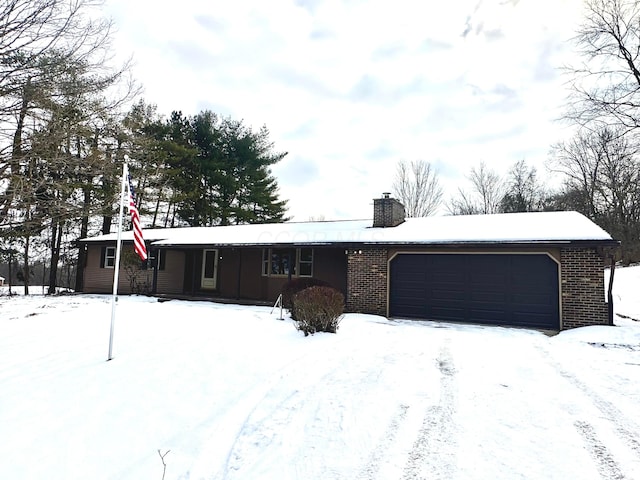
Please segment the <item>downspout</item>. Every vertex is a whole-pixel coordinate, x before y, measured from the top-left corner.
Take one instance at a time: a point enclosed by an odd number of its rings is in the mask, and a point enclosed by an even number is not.
[[[613,292],[612,294],[615,269],[615,259],[613,254],[610,254],[610,272],[608,290],[608,300],[607,304],[608,308],[608,324],[612,327],[614,324],[614,319],[613,296]]]

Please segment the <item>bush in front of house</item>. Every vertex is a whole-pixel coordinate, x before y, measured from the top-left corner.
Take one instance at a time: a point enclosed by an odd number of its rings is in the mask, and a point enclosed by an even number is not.
[[[344,312],[344,297],[341,292],[331,287],[321,286],[312,286],[301,291],[294,295],[292,299],[295,306],[295,318],[297,329],[303,332],[307,336],[319,332],[336,333]]]
[[[319,286],[329,287],[328,282],[312,277],[300,277],[291,280],[285,284],[282,290],[282,301],[283,307],[289,310],[292,319],[296,319],[295,307],[293,298],[296,294],[310,287]]]

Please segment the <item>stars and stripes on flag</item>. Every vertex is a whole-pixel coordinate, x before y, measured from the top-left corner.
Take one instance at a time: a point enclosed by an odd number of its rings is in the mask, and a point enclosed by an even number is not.
[[[128,200],[127,205],[128,211],[131,216],[131,220],[133,228],[134,240],[134,249],[136,253],[143,261],[147,260],[147,251],[142,232],[139,214],[135,201],[135,194],[133,186],[131,182],[131,177],[127,171],[127,186]]]

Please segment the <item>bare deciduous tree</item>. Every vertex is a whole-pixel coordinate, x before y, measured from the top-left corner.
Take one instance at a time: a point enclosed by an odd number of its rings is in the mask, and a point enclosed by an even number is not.
[[[565,117],[583,126],[588,125],[595,129],[608,125],[615,125],[627,131],[640,127],[640,36],[640,3],[636,0],[588,0],[584,3],[586,11],[585,19],[575,38],[579,50],[584,60],[582,64],[571,66],[566,69],[572,79],[571,84],[572,92]]]
[[[458,196],[450,201],[447,207],[450,214],[455,215],[486,214],[491,214],[500,212],[500,204],[504,194],[504,184],[499,174],[488,168],[483,161],[477,167],[473,167],[467,177],[472,186],[470,194],[460,187],[458,190]]]
[[[103,2],[99,0],[8,0],[0,3],[0,142],[0,224],[19,231],[24,241],[25,287],[28,287],[29,243],[44,231],[45,225],[50,226],[51,270],[51,283],[56,283],[55,272],[61,247],[61,233],[71,229],[69,222],[77,223],[96,209],[95,197],[92,193],[105,171],[113,167],[104,160],[105,145],[98,145],[98,139],[103,140],[109,135],[106,126],[122,103],[136,95],[136,88],[128,76],[128,63],[118,69],[108,64],[113,51],[111,47],[111,21],[100,17],[97,9]],[[84,205],[77,198],[80,189],[85,189]],[[79,236],[86,236],[84,225]]]
[[[443,191],[440,185],[437,173],[432,167],[430,163],[422,160],[408,162],[404,161],[400,161],[397,165],[396,175],[393,185],[394,196],[405,206],[405,212],[408,217],[422,217],[431,215],[435,213],[439,207],[442,201]]]
[[[23,87],[27,79],[36,76],[43,71],[43,59],[49,58],[60,64],[73,58],[77,61],[86,62],[90,59],[95,67],[102,66],[110,53],[108,46],[111,30],[111,20],[96,17],[91,11],[102,4],[103,0],[8,0],[0,3],[0,56],[3,60],[0,64],[0,114],[11,114],[20,106]]]
[[[562,208],[574,209],[586,215],[608,231],[616,238],[622,241],[622,254],[625,261],[634,261],[640,259],[640,162],[638,158],[640,148],[618,129],[605,128],[597,131],[581,131],[574,138],[567,142],[562,142],[553,146],[549,166],[551,171],[559,173],[565,178],[563,191],[554,200]]]
[[[537,211],[542,209],[544,195],[542,186],[538,183],[536,167],[529,167],[525,160],[520,160],[513,165],[509,171],[506,181],[506,192],[501,200],[500,205],[501,211],[506,213],[517,212]]]

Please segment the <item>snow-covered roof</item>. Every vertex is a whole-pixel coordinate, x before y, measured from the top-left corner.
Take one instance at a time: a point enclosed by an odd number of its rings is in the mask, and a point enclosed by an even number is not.
[[[371,228],[372,220],[325,221],[317,222],[288,222],[284,223],[162,229],[143,229],[144,238],[155,246],[190,245],[235,245],[242,246],[279,245],[388,244],[436,244],[495,243],[566,243],[584,241],[612,243],[613,239],[608,233],[584,216],[576,212],[530,212],[504,214],[455,216],[439,216],[419,218],[410,218],[397,227]],[[83,239],[87,242],[98,241],[116,241],[116,233]],[[132,240],[132,231],[122,233],[122,240]]]

